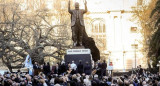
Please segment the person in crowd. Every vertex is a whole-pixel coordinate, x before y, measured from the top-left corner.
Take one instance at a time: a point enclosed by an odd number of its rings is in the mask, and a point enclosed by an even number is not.
[[[98,68],[101,68],[102,62],[101,64],[101,60],[98,60],[98,61],[97,65],[98,63]]]
[[[52,67],[51,68],[51,73],[55,73],[54,72],[56,68],[55,64],[53,63]]]
[[[93,70],[96,69],[97,71],[98,67],[98,64],[96,64],[98,63],[94,64]]]
[[[97,74],[95,74],[93,79],[92,82],[92,86],[100,86],[100,79],[99,79]]]
[[[44,62],[43,67],[44,70],[43,71],[44,74],[47,75],[47,70],[46,72],[47,67],[47,63]]]
[[[86,64],[84,68],[84,72],[86,75],[90,75],[91,73],[91,67],[87,61]]]
[[[38,72],[43,72],[43,65],[44,64],[40,65],[40,71]]]
[[[107,65],[104,59],[103,62],[101,65],[101,77],[106,76],[106,71]]]
[[[116,79],[114,79],[112,84],[110,85],[113,86],[118,86],[118,83]]]
[[[101,60],[98,60],[97,64],[98,68],[95,70],[97,70],[96,74],[98,74],[99,78],[103,78],[101,77],[102,65]]]
[[[67,74],[71,74],[72,73],[72,69],[70,68],[69,68],[66,73]]]
[[[34,75],[38,75],[40,67],[39,66],[37,62],[35,62],[33,66],[34,71]]]
[[[109,77],[107,82],[108,86],[111,86],[112,82],[112,78],[110,77]]]
[[[60,72],[60,69],[58,64],[57,62],[55,69],[54,70],[54,74],[58,74],[59,76]]]
[[[69,69],[71,66],[70,62],[67,62],[66,66],[66,70],[70,70]]]
[[[67,69],[66,68],[65,62],[63,61],[62,61],[60,66],[61,72],[60,70],[61,73],[59,74],[64,74],[65,73]]]
[[[73,86],[77,86],[78,84],[77,76],[74,74],[71,79],[70,85]]]
[[[80,59],[78,66],[78,73],[82,74],[84,69],[84,67]]]
[[[50,73],[50,64],[51,63],[47,62],[46,69],[45,69],[47,73],[45,74],[49,75]]]
[[[113,76],[113,63],[111,62],[109,62],[108,73],[109,76]]]
[[[73,60],[71,66],[72,72],[72,74],[75,74],[76,72],[77,66],[74,62]]]
[[[85,86],[91,86],[91,80],[92,80],[91,76],[87,75],[86,74],[86,79],[85,77],[84,82]]]
[[[142,70],[141,65],[139,65],[139,69],[138,74],[142,76],[143,74],[143,68]]]
[[[137,66],[137,69],[136,67],[135,71],[138,75],[139,71],[139,66]]]

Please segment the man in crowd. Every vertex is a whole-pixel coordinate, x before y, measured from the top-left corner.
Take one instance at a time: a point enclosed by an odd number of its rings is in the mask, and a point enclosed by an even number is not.
[[[106,71],[107,65],[104,59],[103,62],[101,66],[102,70],[101,68],[101,77],[106,76]]]
[[[84,67],[80,59],[78,66],[78,73],[82,74],[83,72]]]
[[[60,69],[58,64],[57,62],[55,69],[54,70],[54,74],[60,74]]]
[[[37,62],[35,62],[33,66],[34,71],[34,75],[38,75],[40,67],[39,66]]]
[[[66,68],[65,62],[63,61],[62,60],[60,67],[60,69],[61,73],[60,71],[61,74],[65,73],[67,69]]]
[[[71,66],[72,72],[72,74],[75,74],[76,72],[77,66],[74,62],[73,60]]]
[[[138,73],[139,75],[143,75],[143,68],[142,70],[141,65],[139,65],[139,69]]]
[[[98,64],[97,62],[98,66],[97,73],[99,78],[103,78],[101,76],[102,68],[102,64],[100,60],[98,60]]]
[[[91,73],[91,67],[87,61],[86,64],[84,68],[84,71],[86,75],[90,75]]]

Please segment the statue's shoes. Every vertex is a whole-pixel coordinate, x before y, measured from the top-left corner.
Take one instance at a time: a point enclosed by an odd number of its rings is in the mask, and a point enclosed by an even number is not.
[[[77,44],[78,43],[73,43],[73,46],[76,46]]]

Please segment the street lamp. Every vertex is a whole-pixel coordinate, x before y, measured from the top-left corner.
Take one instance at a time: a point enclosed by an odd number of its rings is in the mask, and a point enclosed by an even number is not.
[[[125,68],[124,59],[126,51],[123,51],[123,64],[124,70],[123,70],[125,73]]]
[[[138,44],[132,44],[132,45],[135,49],[135,69],[136,67],[136,60],[137,56],[136,53],[136,49],[138,49]]]

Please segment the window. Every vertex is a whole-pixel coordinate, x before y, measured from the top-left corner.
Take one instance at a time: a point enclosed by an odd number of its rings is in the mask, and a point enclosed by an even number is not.
[[[106,32],[106,28],[103,20],[98,20],[98,19],[94,21],[93,20],[92,27],[92,33],[105,33]]]
[[[131,44],[132,48],[134,49],[138,49],[138,44]]]
[[[92,23],[92,27],[91,32],[92,30],[92,36],[94,39],[98,48],[100,49],[100,51],[106,50],[106,27],[105,23],[103,19],[94,19]]]
[[[137,27],[131,27],[131,32],[133,33],[137,33]]]

